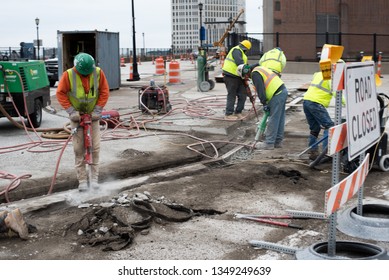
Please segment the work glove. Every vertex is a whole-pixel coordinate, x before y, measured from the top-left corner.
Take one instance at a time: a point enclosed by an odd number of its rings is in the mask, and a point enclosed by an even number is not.
[[[100,106],[95,106],[95,107],[91,115],[92,121],[96,121],[100,119],[101,117],[103,108]]]
[[[270,107],[268,105],[264,105],[263,107],[263,111],[266,112],[270,113]]]
[[[66,110],[66,111],[69,115],[69,119],[74,122],[79,122],[80,120],[80,113],[72,106],[67,109]]]

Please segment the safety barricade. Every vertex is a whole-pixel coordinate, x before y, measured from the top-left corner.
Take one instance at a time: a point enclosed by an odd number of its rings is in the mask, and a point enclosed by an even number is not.
[[[131,63],[129,68],[130,68],[129,76],[129,80],[133,80],[133,66]]]
[[[180,73],[180,63],[174,60],[169,63],[169,84],[180,84],[182,83]]]
[[[157,57],[159,58],[155,59],[156,67],[156,73],[154,74],[159,75],[164,75],[165,71],[164,64],[164,59],[161,57]]]

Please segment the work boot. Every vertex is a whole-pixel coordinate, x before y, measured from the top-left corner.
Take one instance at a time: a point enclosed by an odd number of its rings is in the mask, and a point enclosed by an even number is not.
[[[87,182],[83,181],[81,183],[80,181],[78,188],[79,192],[84,192],[89,190]]]
[[[20,210],[20,209],[17,208],[8,213],[8,214],[4,220],[6,226],[13,231],[19,234],[20,239],[27,239],[28,237],[28,226],[25,221]]]
[[[276,142],[274,146],[276,148],[282,148],[283,147],[283,143],[281,142]]]
[[[91,184],[91,188],[95,191],[97,191],[101,188],[100,187],[97,180],[92,180]]]
[[[256,144],[255,147],[256,149],[265,150],[274,150],[274,146],[273,144],[269,144],[264,142],[260,142]]]
[[[243,119],[244,117],[242,113],[235,113],[235,117],[238,119]]]
[[[313,161],[319,156],[319,154],[318,150],[310,150],[309,153],[309,159]]]

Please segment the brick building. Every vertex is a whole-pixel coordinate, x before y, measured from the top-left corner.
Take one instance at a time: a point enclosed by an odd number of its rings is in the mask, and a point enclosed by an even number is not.
[[[317,52],[320,52],[324,43],[341,45],[345,47],[343,58],[350,60],[358,59],[361,51],[376,58],[379,52],[383,52],[383,56],[389,56],[389,16],[389,1],[385,0],[328,0],[324,1],[316,0],[263,0],[264,22],[264,51],[279,45],[285,52],[289,60],[299,60],[306,61],[315,60]]]

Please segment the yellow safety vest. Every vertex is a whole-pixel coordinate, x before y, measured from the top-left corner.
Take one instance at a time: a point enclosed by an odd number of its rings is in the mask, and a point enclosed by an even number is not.
[[[247,64],[248,59],[244,52],[243,51],[239,46],[236,46],[230,50],[224,62],[224,64],[222,68],[222,70],[227,72],[235,76],[239,77],[239,75],[237,74],[237,70],[238,64],[237,66],[233,57],[232,54],[235,49],[239,49],[242,53],[242,57],[245,65],[246,64]]]
[[[69,78],[70,85],[69,100],[73,107],[78,111],[82,113],[91,113],[96,105],[99,95],[98,86],[100,82],[100,68],[97,66],[89,77],[90,92],[85,93],[84,88],[82,84],[81,77],[75,72],[73,68],[67,70]]]
[[[286,63],[286,58],[282,51],[281,51],[277,49],[272,49],[264,54],[259,61],[260,65],[272,70],[277,71],[275,72],[281,73]]]
[[[276,74],[271,70],[265,67],[261,66],[257,66],[252,70],[258,72],[262,76],[266,93],[266,100],[268,101],[278,92],[276,92],[284,83],[277,74]]]
[[[333,96],[332,92],[331,91],[331,80],[323,80],[322,72],[316,72],[313,77],[313,79],[308,89],[303,98],[305,100],[307,100],[318,103],[322,105],[326,108],[328,107]]]

